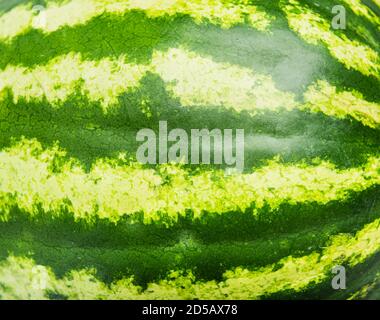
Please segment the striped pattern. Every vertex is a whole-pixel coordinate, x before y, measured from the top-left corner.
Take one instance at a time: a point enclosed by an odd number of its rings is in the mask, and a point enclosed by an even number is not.
[[[0,0],[0,256],[0,298],[5,299],[251,299],[283,297],[363,298],[377,296],[378,271],[375,266],[380,246],[380,150],[380,112],[379,7],[377,0],[367,5],[355,0],[341,0],[348,13],[347,30],[331,30],[331,2],[289,1],[204,0],[116,1],[100,0],[72,1],[50,2],[37,18],[31,3],[20,1],[12,6]],[[158,120],[167,120],[171,128],[244,128],[246,132],[246,166],[243,173],[228,174],[223,166],[160,165],[143,167],[135,159],[137,130],[145,126],[157,130]],[[342,294],[331,289],[332,268],[337,264],[345,265],[351,273],[348,289]]]

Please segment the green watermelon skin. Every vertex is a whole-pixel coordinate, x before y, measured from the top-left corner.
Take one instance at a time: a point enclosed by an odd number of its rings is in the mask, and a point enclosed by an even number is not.
[[[379,298],[380,198],[380,5],[378,1],[340,0],[333,4],[346,8],[346,29],[334,29],[331,25],[335,15],[329,1],[194,0],[124,1],[98,0],[72,1],[0,1],[0,299],[375,299]],[[226,165],[159,164],[142,166],[136,159],[136,133],[144,127],[157,131],[161,120],[167,121],[169,128],[245,129],[245,166],[243,172],[229,174]],[[349,278],[346,290],[332,289],[333,267],[343,265]]]

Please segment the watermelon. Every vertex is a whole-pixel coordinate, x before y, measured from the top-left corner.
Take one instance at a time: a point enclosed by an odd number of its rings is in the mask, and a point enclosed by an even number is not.
[[[378,0],[301,1],[297,0],[120,0],[12,1],[0,0],[0,299],[362,299],[379,298],[380,216],[380,5]],[[235,172],[225,164],[160,163],[143,165],[135,156],[140,144],[135,138],[140,129],[147,128],[158,134],[160,121],[165,121],[170,129],[180,128],[189,134],[192,129],[244,129],[244,169]],[[337,267],[346,273],[345,289],[333,287]]]

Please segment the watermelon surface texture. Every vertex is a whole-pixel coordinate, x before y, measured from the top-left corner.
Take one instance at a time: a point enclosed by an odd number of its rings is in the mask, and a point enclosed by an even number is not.
[[[0,0],[0,299],[379,299],[380,294],[380,0],[270,0],[94,0],[40,1]],[[136,132],[145,127],[158,132],[159,120],[167,121],[169,128],[245,129],[245,164],[243,172],[230,172],[224,164],[167,164],[145,165],[136,160]],[[344,266],[347,277],[346,290],[332,288],[334,266]],[[346,26],[342,29],[332,27],[335,5],[345,8]]]

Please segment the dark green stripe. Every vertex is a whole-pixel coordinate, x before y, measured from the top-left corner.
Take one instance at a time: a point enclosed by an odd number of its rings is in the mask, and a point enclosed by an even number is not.
[[[357,122],[336,119],[320,113],[316,114],[297,110],[290,111],[280,110],[278,112],[266,111],[253,116],[245,112],[237,112],[231,109],[210,106],[188,107],[179,107],[179,102],[168,93],[161,78],[157,75],[149,74],[142,79],[138,90],[125,93],[120,99],[120,105],[115,107],[105,114],[100,104],[90,102],[78,92],[58,108],[51,107],[47,101],[28,102],[20,100],[16,105],[10,95],[0,107],[0,147],[9,146],[13,140],[21,137],[36,138],[46,147],[51,147],[56,141],[68,152],[68,156],[79,159],[88,169],[97,159],[105,157],[115,157],[121,152],[127,152],[134,158],[139,145],[136,141],[136,132],[142,128],[152,128],[157,132],[158,120],[167,120],[170,128],[183,128],[189,132],[194,128],[240,128],[245,130],[246,142],[245,166],[247,170],[264,165],[266,161],[280,154],[283,163],[294,163],[304,160],[309,163],[316,158],[327,160],[342,168],[354,167],[365,163],[369,154],[376,156],[379,152],[380,131],[363,126]],[[142,111],[140,106],[142,101],[148,101],[153,115],[148,118]],[[259,146],[250,140],[250,136],[270,140],[272,144]]]

